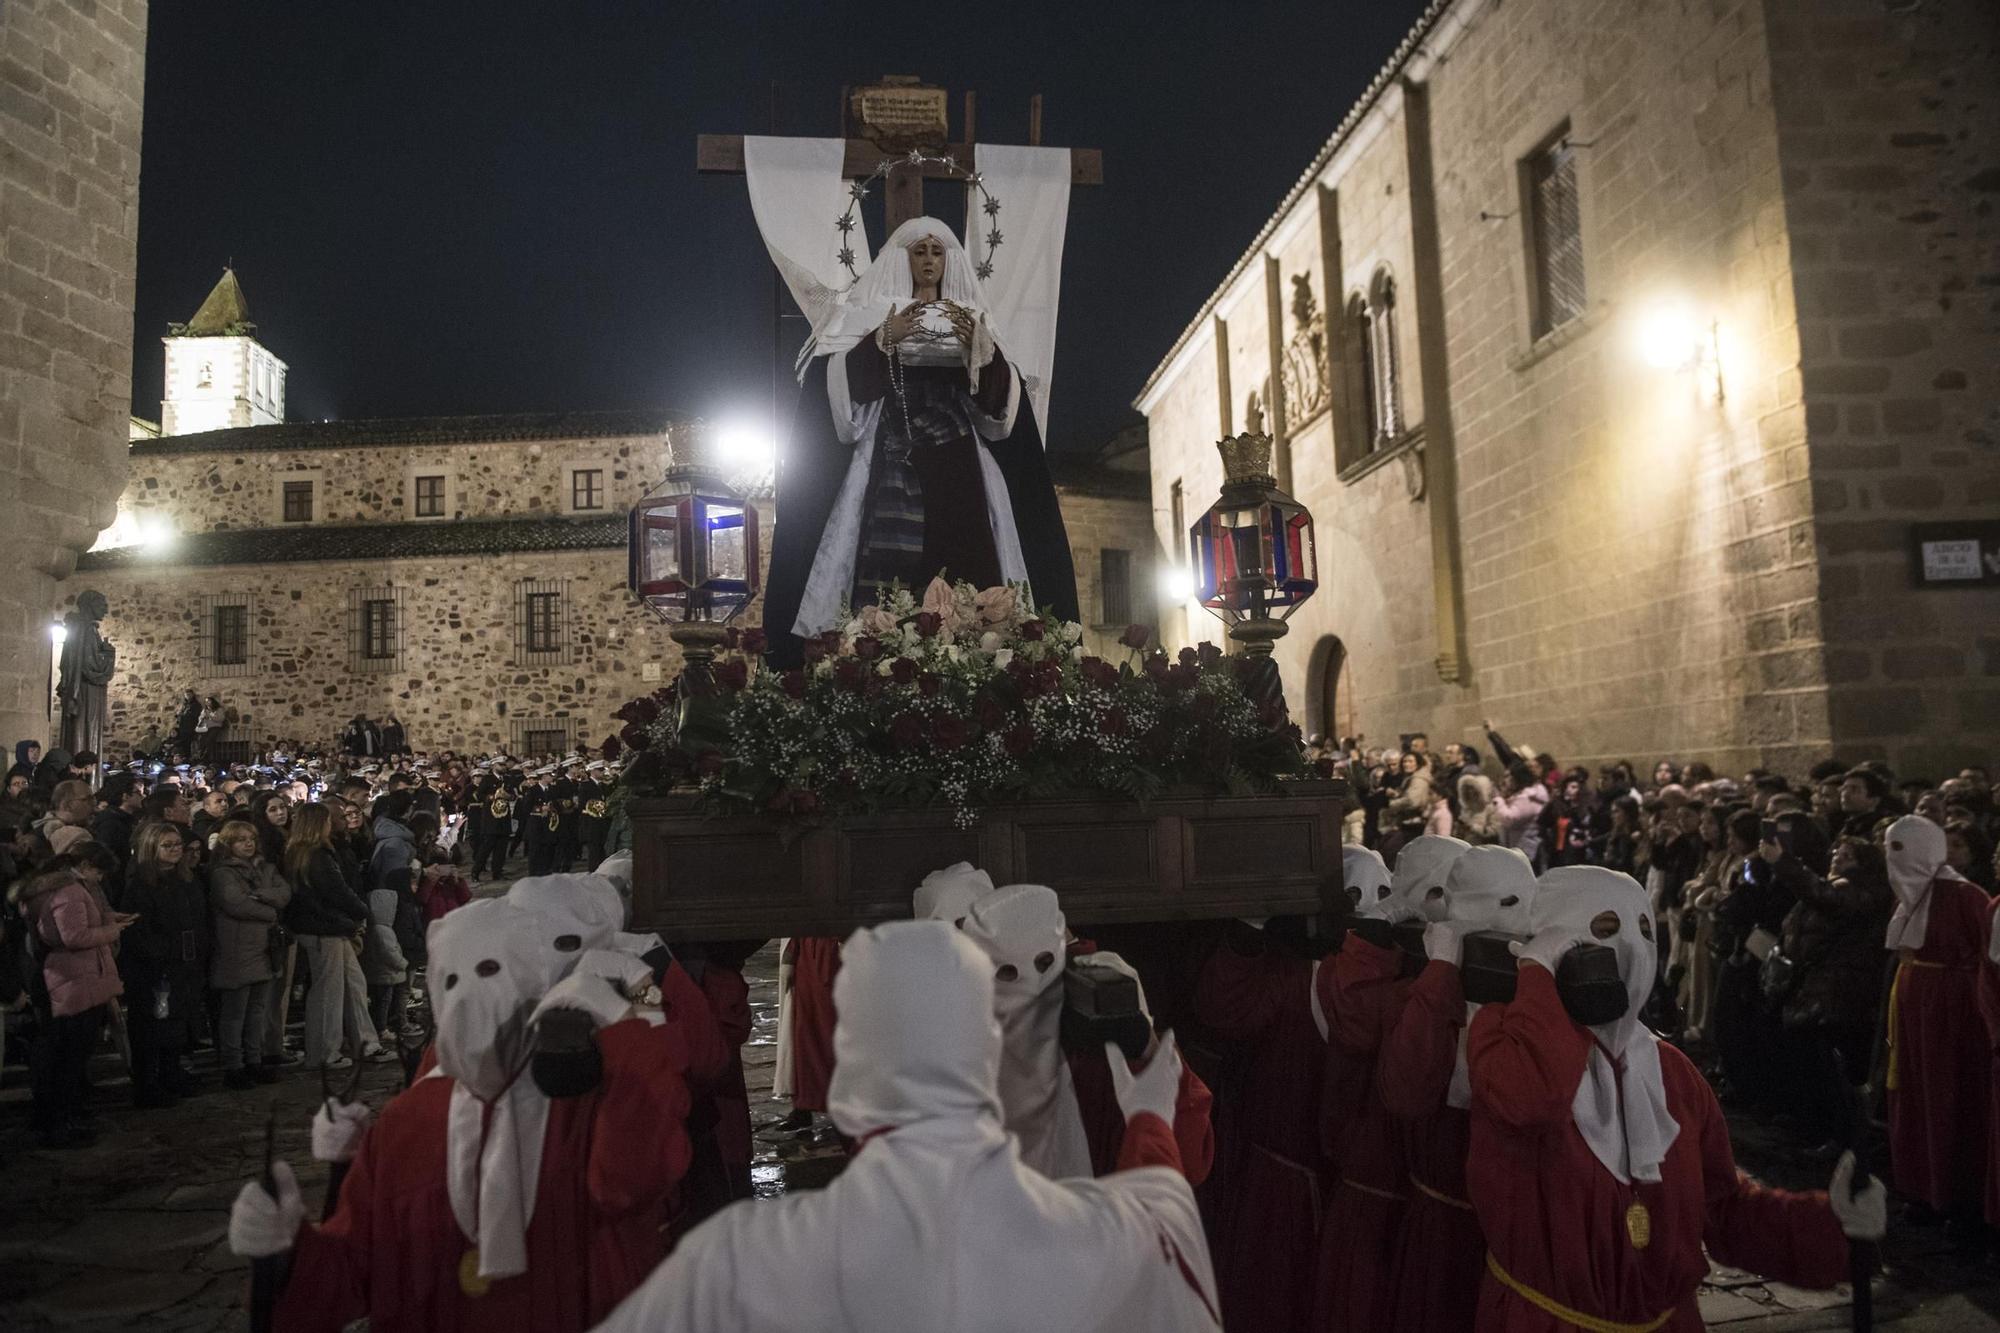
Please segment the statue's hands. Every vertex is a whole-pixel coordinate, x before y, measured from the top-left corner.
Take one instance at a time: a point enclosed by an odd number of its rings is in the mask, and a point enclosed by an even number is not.
[[[973,312],[954,302],[947,301],[942,303],[946,315],[962,343],[969,347],[973,341],[975,327],[977,319]]]
[[[892,304],[889,314],[881,325],[884,342],[892,346],[913,333],[918,324],[919,302],[912,301],[910,305],[899,312]]]

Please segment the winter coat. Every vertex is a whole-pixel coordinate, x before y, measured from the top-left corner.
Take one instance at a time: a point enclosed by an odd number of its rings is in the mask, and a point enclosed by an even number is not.
[[[134,869],[121,895],[121,909],[138,915],[138,920],[125,931],[117,963],[131,1004],[148,1006],[163,983],[170,995],[168,1014],[173,1019],[190,1019],[203,1011],[212,945],[212,926],[204,886],[190,875],[147,873]]]
[[[1782,1018],[1787,1027],[1838,1026],[1867,1030],[1876,1022],[1884,971],[1883,938],[1895,899],[1887,880],[1860,872],[1848,877],[1823,879],[1787,857],[1778,864],[1779,875],[1798,899],[1783,921],[1781,950],[1796,968],[1792,985],[1782,1000]]]
[[[107,911],[81,882],[73,880],[59,887],[36,894],[24,893],[19,904],[44,956],[42,968],[53,1016],[62,1017],[84,1013],[119,996],[124,989],[111,949],[121,934],[111,923]]]
[[[1776,873],[1776,868],[1755,854],[1734,861],[1730,868],[1727,890],[1715,906],[1713,946],[1719,957],[1727,957],[1742,951],[1752,934],[1761,929],[1776,937],[1795,901],[1795,881],[1788,882]]]
[[[1386,809],[1389,824],[1393,825],[1407,818],[1426,818],[1433,795],[1433,785],[1430,770],[1420,766],[1406,778],[1399,794],[1388,802]]]
[[[285,912],[285,924],[298,936],[353,937],[369,919],[368,908],[350,887],[333,852],[325,847],[314,850],[302,871],[292,884],[292,898]]]
[[[1495,794],[1492,782],[1477,770],[1463,774],[1458,780],[1455,835],[1474,846],[1500,843],[1502,835],[1501,817],[1495,803]]]
[[[386,817],[375,819],[373,826],[374,848],[369,862],[368,888],[391,886],[398,871],[411,870],[416,859],[415,835],[407,826]]]
[[[76,850],[83,845],[94,841],[90,826],[66,824],[59,820],[45,821],[42,830],[54,854],[63,855]]]
[[[1541,846],[1540,816],[1550,797],[1547,787],[1538,782],[1510,795],[1496,796],[1493,802],[1500,818],[1502,844],[1520,851],[1534,863]]]
[[[131,855],[133,837],[136,830],[136,818],[114,806],[107,806],[96,810],[90,829],[93,838],[117,856],[122,864],[128,861]]]
[[[273,979],[269,935],[292,897],[292,887],[263,859],[242,860],[219,848],[216,860],[210,868],[208,898],[212,913],[215,943],[210,972],[210,984],[219,989],[231,989]]]
[[[395,929],[399,898],[410,896],[389,888],[375,888],[368,895],[370,922],[359,961],[369,986],[399,984],[407,980],[408,965],[399,943]]]

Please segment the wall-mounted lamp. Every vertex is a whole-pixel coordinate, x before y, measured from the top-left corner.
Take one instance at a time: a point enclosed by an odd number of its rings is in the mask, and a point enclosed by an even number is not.
[[[1712,318],[1704,323],[1689,307],[1678,303],[1663,303],[1647,309],[1638,320],[1635,340],[1640,357],[1654,369],[1692,372],[1701,388],[1720,404],[1725,394],[1720,353],[1719,321]]]
[[[67,629],[64,623],[58,621],[51,624],[48,628],[49,637],[53,645],[59,649],[66,643],[67,635]]]
[[[1184,565],[1169,565],[1162,568],[1159,575],[1160,592],[1173,604],[1184,604],[1193,597],[1195,589],[1193,575]]]

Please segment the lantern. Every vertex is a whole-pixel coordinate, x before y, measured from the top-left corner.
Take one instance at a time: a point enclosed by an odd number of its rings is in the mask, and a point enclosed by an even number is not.
[[[634,508],[630,516],[629,585],[643,603],[669,623],[725,625],[754,597],[758,584],[758,517],[752,502],[724,481],[721,462],[706,422],[675,423],[669,430],[667,475],[659,487]]]
[[[1198,600],[1227,624],[1229,638],[1256,661],[1251,671],[1253,697],[1282,705],[1282,690],[1271,654],[1274,642],[1288,631],[1285,621],[1318,587],[1312,518],[1306,508],[1278,488],[1270,464],[1273,442],[1269,435],[1246,433],[1217,442],[1226,474],[1220,496],[1188,531]]]

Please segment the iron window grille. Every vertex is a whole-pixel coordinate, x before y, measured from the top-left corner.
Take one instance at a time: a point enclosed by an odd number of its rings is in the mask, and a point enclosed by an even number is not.
[[[253,599],[247,594],[204,596],[198,609],[199,660],[206,675],[237,678],[254,672],[252,627]]]
[[[521,757],[555,756],[565,754],[574,747],[578,720],[573,718],[539,718],[535,719],[512,719],[511,724],[512,753]]]
[[[1100,570],[1101,624],[1109,626],[1133,624],[1131,589],[1131,551],[1104,547],[1100,552]]]
[[[349,616],[350,669],[357,674],[392,673],[401,669],[404,647],[402,590],[394,587],[356,589],[350,595]]]
[[[1569,142],[1567,125],[1525,163],[1534,272],[1533,336],[1541,337],[1585,312],[1587,301],[1576,168],[1576,148]]]
[[[574,637],[570,632],[567,580],[523,580],[516,584],[515,607],[515,666],[567,666],[573,662]]]

